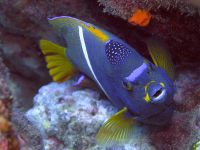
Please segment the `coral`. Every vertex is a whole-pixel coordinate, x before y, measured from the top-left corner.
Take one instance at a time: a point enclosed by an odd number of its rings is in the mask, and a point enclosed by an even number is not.
[[[114,149],[123,150],[141,149],[156,150],[160,149],[167,150],[171,150],[188,149],[199,140],[200,132],[200,111],[199,103],[194,103],[198,98],[198,92],[200,88],[199,85],[199,74],[200,68],[192,67],[189,64],[178,66],[176,70],[178,74],[176,77],[177,91],[174,97],[175,97],[176,106],[174,114],[170,122],[163,126],[149,125],[138,122],[135,123],[136,128],[130,140],[130,142],[123,146],[114,148],[102,148],[95,144],[95,136],[105,120],[106,120],[118,111],[109,101],[102,100],[98,92],[91,89],[76,87],[72,87],[71,84],[76,83],[76,78],[72,80],[69,80],[61,84],[53,82],[48,85],[41,87],[38,93],[34,98],[34,107],[27,111],[24,118],[29,120],[34,128],[33,131],[28,131],[34,133],[38,130],[40,130],[36,132],[41,133],[40,137],[42,140],[44,149],[70,149],[68,148],[77,149],[89,149],[94,150],[99,149],[116,150]],[[28,128],[25,125],[24,128]]]
[[[199,138],[200,134],[199,125],[199,120],[200,112],[199,114],[200,107],[198,106],[195,110],[188,112],[175,112],[173,116],[172,121],[165,125],[160,127],[156,126],[157,127],[151,127],[150,133],[149,134],[150,144],[156,148],[157,149],[169,150],[173,150],[190,149],[193,144],[200,140]]]
[[[43,136],[49,138],[44,138],[44,147],[50,147],[58,145],[58,147],[62,146],[69,148],[73,148],[86,149],[95,146],[95,136],[97,132],[100,127],[102,121],[104,121],[117,112],[117,109],[112,106],[109,102],[101,100],[97,100],[101,97],[97,92],[88,89],[84,90],[81,90],[77,87],[71,87],[72,82],[71,80],[60,84],[55,82],[41,88],[38,93],[34,98],[34,107],[27,112],[25,116],[29,121],[33,123]]]
[[[28,120],[27,119],[21,109],[16,109],[16,107],[13,111],[12,115],[12,119],[11,120],[14,125],[15,130],[18,134],[18,139],[20,146],[20,148],[25,148],[37,150],[42,150],[43,148],[43,143],[42,138],[43,138],[39,130]]]
[[[16,135],[13,131],[12,127],[12,123],[10,121],[10,114],[12,102],[12,97],[11,92],[9,88],[9,83],[10,85],[9,79],[9,75],[8,70],[4,65],[1,58],[0,59],[0,149],[7,150],[13,150],[11,149],[19,150],[18,143]]]
[[[180,148],[185,146],[189,143],[186,143],[188,137],[192,134],[191,118],[188,113],[183,113],[175,112],[172,119],[171,124],[168,124],[163,127],[154,127],[153,130],[150,131],[150,137],[149,135],[150,143],[156,147],[156,149],[171,150],[182,149]],[[183,149],[185,149],[184,147]]]
[[[101,98],[98,92],[91,89],[83,89],[79,87],[71,87],[71,84],[77,81],[69,80],[61,84],[53,82],[48,85],[42,87],[34,98],[34,107],[28,111],[25,115],[28,120],[37,128],[42,135],[41,136],[43,140],[43,146],[45,150],[52,149],[78,149],[105,150],[106,148],[99,147],[95,142],[95,138],[98,131],[103,123],[104,122],[118,111],[109,101],[101,99]],[[147,144],[148,139],[146,136],[147,130],[146,126],[141,126],[136,124],[137,130],[132,137],[130,143],[120,147],[115,148],[111,148],[111,150],[119,149],[123,150],[147,148],[154,150],[154,148]],[[30,130],[29,132],[35,132]]]
[[[0,99],[4,99],[9,98],[9,97],[11,94],[9,88],[9,74],[8,70],[5,66],[2,61],[2,59],[0,56],[0,73],[1,71],[0,76]]]
[[[0,143],[0,148],[4,150],[8,150],[8,141],[4,135],[2,134],[0,134],[0,140],[1,138]]]
[[[196,13],[200,13],[200,10],[192,6],[187,3],[180,0],[147,0],[139,0],[135,1],[129,0],[98,0],[99,3],[105,6],[104,11],[116,16],[120,16],[121,18],[126,19],[130,18],[132,14],[133,14],[138,10],[140,9],[144,11],[145,10],[152,10],[156,11],[160,8],[163,8],[167,10],[175,9],[179,9],[182,14],[185,13],[187,13],[192,16],[192,15]]]
[[[191,111],[200,103],[199,101],[199,97],[198,92],[200,89],[200,82],[199,77],[200,73],[200,69],[199,67],[197,68],[195,67],[193,71],[189,70],[188,70],[184,72],[179,74],[175,83],[177,87],[177,92],[175,96],[174,95],[174,99],[175,101],[177,106],[176,107],[177,110],[185,112],[187,111]],[[177,70],[179,69],[183,69],[183,67],[179,67],[181,68],[177,68]]]

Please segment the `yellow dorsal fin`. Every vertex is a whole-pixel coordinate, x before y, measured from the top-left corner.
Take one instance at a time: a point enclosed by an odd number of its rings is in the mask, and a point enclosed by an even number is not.
[[[44,55],[46,55],[47,68],[50,69],[50,74],[53,78],[54,81],[57,82],[61,83],[69,79],[79,71],[71,64],[71,63],[67,57],[65,52],[66,50],[66,48],[55,44],[43,39],[41,40],[40,41],[40,48],[41,48]]]
[[[131,134],[133,133],[133,125],[134,121],[133,116],[128,115],[128,118],[126,114],[127,109],[125,106],[124,109],[119,112],[113,116],[103,124],[96,137],[96,143],[101,146],[105,146],[108,147],[121,145],[127,143]]]
[[[167,74],[169,77],[169,78],[173,80],[174,78],[175,72],[175,68],[171,58],[171,55],[169,51],[168,45],[161,40],[156,38],[151,38],[147,41],[147,45],[151,56],[153,60],[155,65],[160,68],[164,69]]]
[[[107,41],[109,37],[103,32],[105,31],[103,31],[97,27],[94,27],[94,25],[85,22],[76,18],[74,18],[67,16],[63,16],[61,17],[49,18],[48,20],[50,24],[54,26],[59,32],[63,32],[61,31],[64,30],[65,26],[68,26],[70,24],[75,26],[72,28],[78,28],[78,26],[81,26],[88,30],[97,37],[101,39],[104,43],[105,42]],[[76,32],[79,30],[77,29],[75,32]]]

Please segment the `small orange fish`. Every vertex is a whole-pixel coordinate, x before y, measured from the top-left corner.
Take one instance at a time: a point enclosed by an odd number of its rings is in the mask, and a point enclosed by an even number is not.
[[[134,25],[136,25],[143,26],[143,27],[148,25],[150,21],[152,15],[150,14],[148,10],[147,11],[137,10],[134,14],[128,21],[130,23]]]

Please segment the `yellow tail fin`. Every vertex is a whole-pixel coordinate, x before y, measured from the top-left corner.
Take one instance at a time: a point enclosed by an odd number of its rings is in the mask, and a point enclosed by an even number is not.
[[[55,82],[57,82],[61,83],[69,79],[79,71],[72,65],[65,52],[66,50],[66,48],[55,44],[43,39],[41,40],[40,41],[40,47],[44,55],[46,56],[47,68],[51,70],[49,72]]]

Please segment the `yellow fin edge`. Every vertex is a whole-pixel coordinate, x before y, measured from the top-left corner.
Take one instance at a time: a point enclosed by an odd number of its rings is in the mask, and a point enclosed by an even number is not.
[[[69,79],[79,71],[72,65],[65,52],[66,50],[66,48],[55,44],[46,40],[42,39],[40,41],[40,47],[44,55],[46,56],[47,68],[51,70],[49,72],[55,82],[57,82],[61,83]]]
[[[164,69],[167,74],[169,77],[169,78],[173,80],[175,75],[175,68],[171,58],[171,55],[169,51],[168,45],[163,41],[157,38],[151,38],[147,41],[147,45],[151,56],[155,65],[160,68]]]
[[[130,135],[133,133],[133,125],[134,121],[133,117],[126,119],[126,116],[125,118],[124,114],[127,110],[126,106],[125,108],[113,116],[103,124],[103,125],[96,136],[96,143],[101,146],[104,146],[109,147],[121,145],[127,143],[129,140]]]
[[[68,24],[73,24],[78,23],[76,24],[80,25],[91,32],[93,34],[99,38],[104,42],[106,42],[108,39],[109,38],[104,32],[97,28],[94,28],[93,25],[88,23],[84,22],[81,20],[75,18],[65,17],[59,17],[61,18],[52,19],[54,20],[49,20],[50,24],[52,24],[60,33],[62,28],[63,28],[63,24],[67,25]]]

